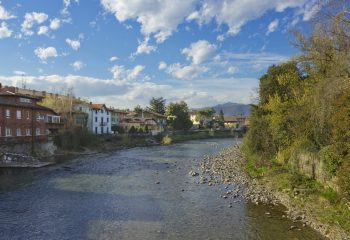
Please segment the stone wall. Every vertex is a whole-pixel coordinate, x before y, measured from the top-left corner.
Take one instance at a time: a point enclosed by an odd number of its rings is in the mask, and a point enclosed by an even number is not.
[[[0,153],[16,153],[26,155],[32,155],[32,147],[31,143],[18,143],[16,144],[6,144],[0,145]],[[37,143],[34,144],[34,155],[40,158],[42,157],[46,157],[51,156],[53,155],[57,148],[54,144],[52,140],[47,142]]]

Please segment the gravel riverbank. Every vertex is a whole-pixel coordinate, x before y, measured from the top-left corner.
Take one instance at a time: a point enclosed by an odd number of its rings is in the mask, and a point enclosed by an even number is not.
[[[218,184],[227,184],[227,192],[221,195],[222,198],[233,198],[237,201],[243,200],[252,202],[256,204],[262,204],[283,205],[288,209],[282,217],[288,217],[300,225],[305,226],[307,225],[320,232],[321,234],[330,239],[350,239],[348,235],[340,228],[321,223],[311,216],[310,208],[302,208],[295,203],[289,194],[275,191],[269,186],[268,179],[260,179],[252,178],[245,172],[244,163],[244,158],[241,153],[239,145],[237,144],[229,148],[223,149],[217,156],[205,156],[200,165],[200,172],[198,173],[191,171],[189,174],[193,176],[199,175],[200,183],[203,184],[213,185]],[[301,230],[297,226],[291,225],[290,229],[296,229]]]

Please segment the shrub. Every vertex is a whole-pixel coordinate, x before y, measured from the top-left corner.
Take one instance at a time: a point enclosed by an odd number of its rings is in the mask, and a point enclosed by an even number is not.
[[[171,144],[172,143],[172,139],[173,138],[169,137],[169,135],[167,135],[163,137],[162,140],[162,144],[167,145]]]
[[[343,162],[339,168],[337,174],[338,180],[338,184],[342,194],[345,195],[343,196],[349,200],[350,200],[350,159],[350,155],[348,155],[347,158],[345,158]]]
[[[76,128],[74,129],[66,129],[62,131],[60,131],[58,135],[55,136],[54,141],[55,145],[61,149],[68,150],[79,150],[83,147],[87,147],[96,146],[98,140],[97,136],[91,133],[88,130],[84,129]]]

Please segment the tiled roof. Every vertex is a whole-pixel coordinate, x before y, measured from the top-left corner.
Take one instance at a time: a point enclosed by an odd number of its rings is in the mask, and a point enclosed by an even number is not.
[[[57,113],[52,109],[44,106],[32,104],[17,102],[10,101],[6,99],[1,99],[0,97],[0,105],[12,106],[19,107],[28,108],[32,109],[43,110],[50,111],[57,115]]]
[[[90,104],[90,107],[93,109],[103,109],[101,108],[106,107],[105,104]]]
[[[227,122],[237,122],[238,120],[239,119],[246,118],[242,116],[224,116],[224,121]]]
[[[43,98],[41,97],[39,97],[27,95],[18,93],[14,93],[9,91],[4,91],[6,92],[0,92],[0,96],[14,96],[26,98],[40,100]]]

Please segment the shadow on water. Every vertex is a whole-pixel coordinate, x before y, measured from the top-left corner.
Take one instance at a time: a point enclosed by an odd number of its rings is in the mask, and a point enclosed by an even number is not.
[[[198,171],[200,161],[204,155],[216,154],[222,148],[232,145],[232,139],[195,141],[167,146],[160,146],[148,148],[136,148],[118,152],[84,156],[68,163],[43,169],[22,170],[2,169],[0,179],[0,239],[120,239],[141,240],[156,239],[302,239],[322,239],[317,233],[309,228],[300,227],[301,231],[289,229],[294,223],[287,219],[282,219],[283,209],[267,206],[258,206],[242,201],[225,200],[219,197],[225,186],[210,186],[198,183],[198,178],[189,176],[188,172],[193,169]],[[232,207],[228,208],[230,202]]]

